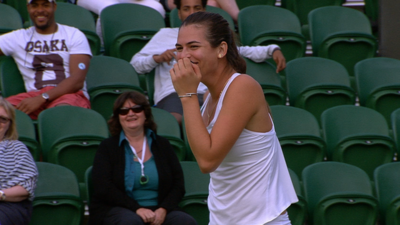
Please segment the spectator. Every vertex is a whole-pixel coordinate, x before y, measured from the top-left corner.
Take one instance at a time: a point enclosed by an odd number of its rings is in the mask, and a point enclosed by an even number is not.
[[[174,115],[178,122],[181,123],[183,111],[181,103],[173,87],[169,72],[175,62],[175,46],[177,39],[179,28],[162,28],[159,32],[155,34],[151,40],[136,54],[132,58],[131,63],[137,72],[143,74],[155,69],[155,75],[154,88],[155,86],[154,101],[157,107],[167,111]],[[277,72],[278,72],[284,69],[286,65],[285,58],[277,45],[271,45],[267,46],[250,47],[246,46],[239,47],[239,54],[256,62],[260,62],[264,61],[268,58],[274,57],[273,58],[277,64]],[[204,11],[208,0],[174,0],[178,10],[179,18],[183,21],[191,14],[198,11]],[[200,84],[197,91],[199,95],[199,103],[202,104],[202,94],[204,94],[207,88],[202,84]]]
[[[226,11],[233,19],[236,24],[237,22],[239,11],[239,9],[235,0],[208,0],[207,5],[220,8]],[[173,2],[177,0],[162,0],[159,2],[161,2],[166,10],[166,11],[170,11],[175,8],[177,8],[177,5]]]
[[[27,93],[23,93],[13,96],[8,97],[7,100],[18,109],[30,115],[31,119],[37,119],[38,114],[44,109],[60,105],[72,105],[86,108],[90,108],[89,97],[85,89],[85,79],[91,56],[91,51],[87,40],[85,36],[82,32],[75,28],[59,24],[55,22],[54,16],[57,6],[55,0],[28,0],[27,8],[31,19],[34,25],[26,29],[20,29],[0,36],[0,55],[12,56],[16,62],[23,77]]]
[[[156,127],[147,98],[142,94],[133,91],[121,94],[115,102],[112,116],[108,123],[112,137],[107,139],[102,142],[95,156],[92,173],[94,192],[90,207],[90,219],[89,224],[98,225],[133,224],[138,225],[142,224],[161,225],[193,225],[197,223],[192,217],[178,209],[178,204],[182,199],[185,192],[182,168],[174,151],[168,140],[156,134]]]
[[[204,12],[198,12],[189,16],[183,23],[180,29],[176,46],[178,53],[177,57],[178,61],[170,72],[174,87],[181,98],[184,112],[187,135],[192,151],[203,173],[210,173],[211,180],[209,187],[208,207],[210,211],[210,225],[233,224],[291,225],[286,209],[298,200],[285,161],[279,141],[276,135],[268,104],[265,100],[261,86],[250,76],[244,74],[246,70],[245,61],[239,56],[232,32],[227,21],[219,14]],[[197,102],[196,89],[201,81],[208,87],[209,92],[205,94],[206,98],[201,111]]]
[[[0,225],[11,225],[15,224],[22,225],[28,225],[32,214],[32,202],[38,174],[37,168],[32,156],[25,145],[22,142],[18,141],[18,134],[16,129],[15,112],[11,104],[2,98],[0,98]]]
[[[152,8],[160,13],[163,18],[165,18],[166,13],[163,6],[159,1],[155,0],[77,0],[76,4],[88,10],[93,12],[99,16],[96,23],[96,32],[100,38],[102,43],[103,43],[103,37],[102,33],[100,15],[103,9],[107,7],[115,4],[124,3],[131,3],[143,5]]]
[[[163,7],[159,1],[155,0],[100,0],[102,1],[96,0],[77,0],[76,4],[97,14],[98,15],[100,15],[102,10],[108,6],[120,3],[131,3],[143,5],[154,9],[160,13],[164,18],[165,16],[165,11]]]

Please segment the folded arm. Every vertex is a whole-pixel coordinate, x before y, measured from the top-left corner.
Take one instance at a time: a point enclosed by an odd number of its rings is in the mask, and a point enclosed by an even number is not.
[[[70,76],[62,81],[55,87],[47,92],[50,101],[54,100],[65,94],[74,93],[78,91],[83,88],[90,61],[90,56],[83,54],[74,54],[70,56],[70,64],[69,66]],[[43,97],[39,95],[39,96],[23,99],[16,107],[16,108],[28,114],[32,113],[41,107],[46,101]]]
[[[283,70],[286,66],[286,60],[278,45],[272,44],[271,45],[265,46],[242,46],[238,47],[239,54],[244,57],[248,58],[253,61],[258,63],[263,62],[268,59],[272,57],[277,66],[277,68],[276,72],[278,73]]]
[[[12,202],[19,202],[24,200],[28,198],[29,196],[29,192],[23,187],[19,185],[17,185],[10,188],[2,190],[6,196],[6,197],[5,201]]]

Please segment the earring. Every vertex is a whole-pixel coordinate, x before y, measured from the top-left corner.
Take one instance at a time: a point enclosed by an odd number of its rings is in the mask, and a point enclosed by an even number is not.
[[[222,58],[222,54],[220,54],[219,53],[218,58]]]

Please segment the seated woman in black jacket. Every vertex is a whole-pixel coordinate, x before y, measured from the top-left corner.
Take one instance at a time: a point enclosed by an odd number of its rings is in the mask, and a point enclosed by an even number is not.
[[[156,125],[153,119],[150,106],[145,96],[137,92],[125,92],[119,96],[114,105],[112,118],[108,121],[111,137],[102,142],[95,156],[92,172],[94,191],[91,202],[89,223],[93,225],[135,224],[145,224],[158,225],[162,224],[187,225],[197,224],[195,220],[189,215],[179,210],[178,205],[185,193],[183,175],[180,164],[168,140],[156,134]]]

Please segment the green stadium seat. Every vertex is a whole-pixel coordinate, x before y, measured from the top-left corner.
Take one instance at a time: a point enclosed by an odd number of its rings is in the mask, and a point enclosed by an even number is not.
[[[400,172],[400,162],[394,162],[379,166],[374,172],[374,181],[376,193],[377,198],[379,202],[380,220],[380,224],[385,225],[399,225],[400,223]]]
[[[41,153],[39,143],[37,140],[35,127],[33,122],[31,118],[28,115],[21,111],[16,109],[15,111],[16,117],[16,123],[18,134],[18,139],[26,145],[31,153],[35,161],[39,161]]]
[[[349,75],[346,70],[341,64],[329,59],[314,57],[305,57],[301,58],[295,59],[287,63],[286,72],[286,82],[290,105],[293,106],[305,109],[313,114],[318,121],[323,111],[329,108],[339,105],[354,105],[356,95],[354,91],[351,87]]]
[[[78,225],[82,224],[84,213],[84,203],[80,197],[78,180],[74,173],[70,170],[62,166],[44,162],[36,162],[39,174],[37,184],[35,191],[35,197],[33,201],[33,210],[30,225]]]
[[[238,6],[239,10],[240,10],[249,6],[260,5],[267,5],[274,6],[276,2],[276,0],[236,0],[236,2]]]
[[[21,17],[18,11],[12,7],[6,4],[0,4],[0,35],[11,31],[23,28],[22,18]]]
[[[85,175],[85,182],[86,188],[87,204],[90,205],[91,200],[93,193],[93,189],[92,172],[92,166],[91,166],[86,170]]]
[[[300,0],[302,1],[296,0],[282,0],[281,2],[281,6],[291,11],[296,14],[299,19],[302,26],[302,34],[308,39],[306,40],[310,40],[309,28],[308,21],[308,16],[309,12],[317,8],[323,7],[326,6],[340,6],[346,1],[344,0]]]
[[[302,177],[306,201],[308,207],[309,219],[307,224],[314,225],[375,225],[377,220],[378,212],[378,202],[373,193],[369,177],[363,170],[355,166],[339,162],[320,162],[311,165],[305,168],[302,173]]]
[[[285,159],[288,167],[295,172],[298,177],[301,177],[302,172],[305,167],[314,163],[323,161],[324,157],[326,156],[325,149],[326,148],[325,143],[320,133],[320,129],[316,118],[309,112],[303,109],[289,106],[277,106],[270,106],[271,109],[274,125],[277,136],[280,142]]]
[[[390,117],[392,112],[400,107],[400,60],[383,57],[378,57],[376,58],[366,59],[359,62],[355,65],[355,74],[357,90],[360,102],[360,105],[371,108],[381,113],[389,124],[390,122]]]
[[[169,140],[170,144],[172,145],[179,160],[182,161],[185,159],[186,155],[186,151],[184,142],[181,136],[180,126],[174,116],[170,113],[162,109],[152,107],[152,114],[154,118],[154,120],[157,125],[157,134]]]
[[[87,88],[90,98],[91,108],[99,113],[107,120],[111,118],[114,103],[120,94],[127,91],[136,91],[143,93],[142,87],[140,87],[138,75],[132,66],[124,60],[108,56],[95,56],[90,60],[90,65],[86,77]]]
[[[297,195],[297,196],[299,200],[298,202],[294,203],[287,209],[289,217],[290,220],[292,225],[304,225],[307,215],[307,204],[303,194],[302,185],[298,177],[294,171],[290,169],[289,170],[290,176]]]
[[[21,74],[14,60],[11,56],[4,56],[0,61],[0,88],[1,94],[3,97],[7,97],[21,93],[27,92],[26,91],[23,79]]]
[[[370,21],[376,22],[378,21],[379,11],[379,1],[377,0],[365,0],[365,8],[364,6],[365,14],[372,20]]]
[[[371,25],[367,17],[361,12],[355,9],[339,6],[325,6],[313,10],[309,13],[308,18],[310,29],[310,33],[313,55],[316,56],[331,59],[340,63],[345,67],[352,78],[352,84],[354,84],[354,65],[361,60],[374,57],[376,54],[377,46],[377,40],[372,34]]]
[[[398,155],[400,152],[400,108],[399,108],[392,113],[391,118],[391,127],[393,135],[393,137],[395,141],[396,145],[397,153]]]
[[[395,145],[392,138],[389,135],[389,129],[387,123],[381,114],[369,108],[359,106],[343,105],[328,109],[321,114],[321,123],[324,136],[327,146],[327,151],[328,159],[335,161],[342,162],[354,165],[364,170],[369,175],[371,180],[373,179],[373,173],[375,168],[383,164],[391,162],[393,158],[395,150]]]
[[[101,21],[101,27],[104,41],[105,55],[111,56],[123,59],[129,62],[134,54],[140,51],[142,48],[152,37],[156,33],[162,28],[166,26],[163,18],[160,13],[153,9],[152,8],[137,4],[123,3],[117,4],[111,5],[102,10],[100,17]]]
[[[257,63],[249,59],[244,58],[247,66],[246,73],[255,79],[261,86],[263,90],[265,98],[269,105],[284,105],[286,102],[286,91],[284,87],[282,87],[282,83],[280,75],[276,73],[276,67],[270,63],[266,62]]]
[[[93,110],[72,106],[59,106],[47,109],[41,112],[38,117],[38,133],[40,143],[42,148],[43,160],[52,163],[64,166],[73,171],[78,179],[82,196],[82,199],[86,200],[86,189],[84,177],[87,169],[92,165],[96,151],[101,142],[109,136],[107,124],[105,120],[100,114]]]
[[[57,2],[57,9],[55,13],[55,19],[57,23],[68,25],[77,28],[83,32],[87,38],[93,55],[100,55],[101,42],[99,37],[96,32],[96,27],[94,18],[91,12],[77,5],[61,2]]]
[[[250,6],[243,9],[239,12],[238,21],[238,26],[241,43],[245,46],[253,46],[275,44],[279,45],[283,54],[288,62],[289,61],[304,56],[306,47],[306,39],[301,33],[300,21],[294,13],[286,9],[273,6],[263,5],[259,5],[255,6]]]
[[[208,192],[208,187],[210,180],[210,174],[204,174],[201,172],[197,162],[189,161],[181,161],[181,164],[184,176],[185,185],[186,193],[179,205],[183,210],[192,216],[196,220],[199,225],[208,225],[209,221],[209,212],[207,204]]]

